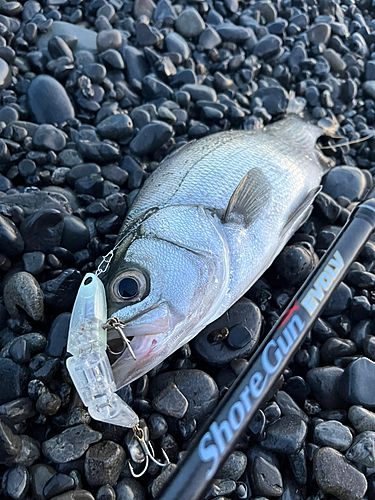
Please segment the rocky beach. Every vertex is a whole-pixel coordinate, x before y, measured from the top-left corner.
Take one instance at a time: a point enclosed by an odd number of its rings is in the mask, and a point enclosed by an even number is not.
[[[13,0],[0,2],[0,499],[23,500],[154,500],[201,425],[227,391],[261,341],[342,228],[357,203],[374,195],[375,155],[375,12],[372,0],[196,0],[133,0]],[[136,411],[147,427],[158,458],[165,450],[171,463],[163,469],[151,463],[142,478],[132,478],[129,461],[139,473],[145,464],[131,430],[92,420],[79,398],[65,366],[69,317],[83,276],[93,271],[114,245],[122,222],[138,191],[164,157],[190,141],[224,130],[256,130],[293,112],[327,131],[324,152],[336,166],[324,177],[322,192],[316,198],[312,214],[253,288],[222,317],[142,378],[119,391],[119,395]],[[367,243],[282,377],[275,395],[259,412],[211,486],[205,500],[273,499],[290,500],[375,500],[375,239]]]

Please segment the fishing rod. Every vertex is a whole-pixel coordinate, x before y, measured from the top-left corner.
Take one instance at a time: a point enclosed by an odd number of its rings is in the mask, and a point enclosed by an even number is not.
[[[274,389],[284,370],[291,361],[334,291],[346,274],[367,241],[375,230],[375,199],[369,199],[356,207],[334,242],[327,251],[315,269],[302,286],[254,354],[247,365],[230,388],[212,415],[207,419],[175,471],[159,495],[157,500],[197,500],[203,497],[219,469],[243,434],[260,407],[273,395]]]

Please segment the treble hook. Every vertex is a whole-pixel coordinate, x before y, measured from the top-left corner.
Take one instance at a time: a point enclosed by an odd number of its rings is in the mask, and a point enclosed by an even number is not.
[[[107,344],[107,347],[110,353],[116,356],[121,355],[125,350],[127,346],[134,360],[136,361],[136,357],[132,348],[129,340],[122,329],[127,325],[116,317],[112,317],[107,320],[107,322],[102,325],[102,328],[106,329],[110,328],[114,328],[118,332],[123,343],[123,348],[119,351],[113,351]]]
[[[165,467],[170,464],[169,458],[164,449],[162,447],[162,451],[165,461],[164,463],[158,461],[155,457],[155,453],[152,445],[150,441],[145,441],[144,433],[143,429],[136,425],[133,429],[134,436],[138,441],[142,449],[145,454],[145,459],[146,463],[144,468],[142,472],[138,474],[136,474],[130,462],[129,461],[129,466],[132,476],[136,478],[141,477],[147,471],[150,460],[160,467]]]

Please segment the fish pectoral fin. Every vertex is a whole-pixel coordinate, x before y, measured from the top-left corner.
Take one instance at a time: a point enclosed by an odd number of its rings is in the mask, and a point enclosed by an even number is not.
[[[280,238],[284,238],[288,232],[293,233],[307,220],[311,213],[313,208],[312,204],[316,195],[321,191],[322,187],[321,185],[309,191],[309,192],[304,200],[296,208],[289,216],[287,220],[280,233]]]
[[[272,189],[268,180],[261,168],[255,167],[247,173],[238,185],[231,197],[223,219],[224,223],[231,222],[236,222],[243,221],[244,226],[249,227],[253,221],[255,221],[258,216],[270,200]]]

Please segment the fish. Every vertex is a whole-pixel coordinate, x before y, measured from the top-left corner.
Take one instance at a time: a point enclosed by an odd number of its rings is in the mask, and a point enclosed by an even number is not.
[[[320,190],[322,176],[330,169],[330,161],[319,148],[317,140],[326,133],[322,129],[295,116],[290,116],[258,131],[223,131],[189,143],[167,156],[145,182],[134,201],[119,233],[112,260],[109,266],[105,287],[108,303],[108,315],[117,319],[124,325],[124,334],[129,338],[136,360],[127,349],[112,365],[113,375],[118,390],[152,369],[220,316],[245,294],[271,264],[293,234],[309,217],[314,199]],[[108,342],[116,337],[109,335]]]

